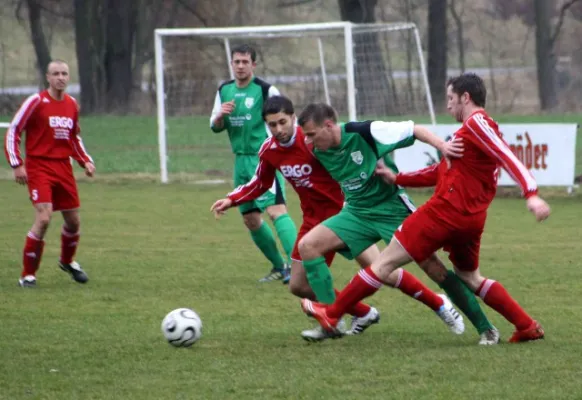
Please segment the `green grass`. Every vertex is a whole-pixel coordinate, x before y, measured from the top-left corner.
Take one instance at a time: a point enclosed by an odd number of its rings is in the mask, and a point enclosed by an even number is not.
[[[452,336],[432,312],[396,291],[385,289],[369,300],[382,312],[382,322],[362,335],[309,346],[300,339],[299,332],[313,324],[301,314],[298,302],[281,283],[258,285],[255,280],[267,272],[268,265],[251,243],[235,210],[217,222],[208,211],[210,204],[226,192],[229,187],[174,184],[83,182],[80,186],[83,230],[78,257],[92,279],[85,287],[74,283],[55,266],[59,250],[60,216],[56,215],[49,232],[37,290],[25,290],[17,287],[22,245],[33,214],[24,189],[8,181],[0,181],[0,201],[7,206],[0,231],[0,289],[2,293],[0,341],[0,399],[334,399],[338,398],[451,399],[473,398],[528,399],[540,398],[563,399],[577,398],[582,392],[580,369],[582,310],[576,300],[582,296],[582,271],[579,254],[579,220],[580,196],[550,199],[555,214],[545,224],[536,224],[520,199],[497,199],[492,207],[482,248],[482,268],[486,275],[502,282],[529,312],[543,324],[548,335],[545,341],[520,345],[504,344],[486,349],[476,346],[477,334],[469,328],[464,336]],[[159,327],[164,314],[177,307],[190,307],[198,311],[204,322],[203,338],[190,349],[175,349],[165,343]],[[356,272],[356,265],[338,257],[332,269],[339,288]],[[506,340],[513,328],[492,311],[486,310]],[[297,198],[290,194],[290,211],[296,222],[300,220]],[[437,290],[413,265],[407,268]],[[414,193],[418,204],[425,200],[425,195]]]
[[[139,116],[131,117],[96,116],[82,118],[83,137],[87,148],[96,161],[99,173],[133,174],[140,173],[154,179],[158,178],[159,170],[158,139],[156,118]],[[175,117],[169,119],[167,135],[168,157],[168,169],[171,174],[184,174],[195,179],[222,178],[229,179],[232,173],[233,158],[226,133],[215,134],[208,127],[208,117]],[[582,121],[582,114],[567,114],[565,115],[549,115],[527,116],[501,115],[495,117],[501,122],[511,123],[558,122],[578,123]],[[577,158],[576,175],[582,174],[582,135],[577,139]],[[438,123],[451,123],[451,118],[443,115],[438,118]],[[410,117],[421,122],[428,123],[429,119],[425,117]],[[6,168],[5,163],[0,168]],[[0,118],[5,121],[9,118]]]

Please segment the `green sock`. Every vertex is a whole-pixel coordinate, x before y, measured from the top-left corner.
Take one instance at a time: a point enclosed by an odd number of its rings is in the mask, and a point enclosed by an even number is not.
[[[283,214],[274,220],[274,226],[278,237],[287,256],[287,261],[290,266],[291,263],[291,256],[295,243],[297,236],[297,230],[295,225],[291,217],[287,214]]]
[[[311,260],[303,260],[303,265],[306,272],[307,279],[319,302],[327,304],[332,304],[335,300],[335,292],[333,286],[333,280],[324,257],[319,257]]]
[[[272,264],[273,268],[282,269],[285,263],[278,249],[272,230],[267,223],[263,222],[260,227],[260,228],[254,231],[250,231],[250,234],[254,242],[264,255]]]
[[[478,332],[480,334],[494,327],[484,313],[474,294],[470,290],[460,279],[454,272],[449,270],[447,273],[447,278],[439,286],[443,289],[454,304],[466,315]]]

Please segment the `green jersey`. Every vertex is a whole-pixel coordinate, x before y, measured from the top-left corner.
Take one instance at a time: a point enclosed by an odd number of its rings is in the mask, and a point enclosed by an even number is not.
[[[414,125],[413,121],[397,122],[371,121],[341,123],[341,140],[340,144],[325,151],[314,149],[314,153],[317,158],[335,180],[339,182],[344,193],[346,203],[346,209],[358,214],[371,216],[381,214],[390,214],[393,208],[391,201],[395,195],[402,191],[398,186],[385,183],[382,179],[374,174],[374,170],[379,159],[383,159],[386,165],[398,173],[397,167],[388,154],[396,149],[410,146],[416,141],[413,133]]]
[[[268,129],[262,117],[263,101],[270,96],[279,95],[279,91],[273,86],[255,76],[246,87],[239,88],[234,80],[223,83],[217,91],[210,121],[211,128],[215,133],[227,129],[233,153],[238,154],[256,155],[268,134]],[[222,104],[233,100],[235,105],[233,112],[229,115],[224,117],[224,124],[222,128],[213,127],[213,121],[219,113]]]

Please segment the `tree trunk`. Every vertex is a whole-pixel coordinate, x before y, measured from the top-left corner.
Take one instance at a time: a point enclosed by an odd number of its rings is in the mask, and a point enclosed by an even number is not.
[[[99,89],[97,83],[97,67],[96,63],[100,49],[99,37],[94,35],[98,29],[94,24],[96,20],[95,15],[98,11],[99,5],[99,0],[74,0],[75,37],[79,79],[81,94],[80,99],[81,111],[88,114],[93,113],[98,111],[99,97]]]
[[[36,54],[37,62],[37,66],[39,74],[39,81],[45,88],[49,85],[45,78],[47,67],[51,60],[51,55],[42,26],[41,6],[37,2],[37,0],[27,0],[27,3],[32,43]]]
[[[456,41],[458,53],[459,68],[463,74],[466,68],[465,65],[464,36],[464,28],[463,21],[464,5],[460,13],[458,11],[456,7],[456,0],[451,0],[450,7],[451,14],[455,23],[456,29]]]
[[[558,103],[557,90],[556,57],[553,50],[553,45],[550,19],[553,13],[553,2],[550,0],[534,0],[536,28],[536,50],[537,72],[540,106],[542,110],[550,110],[556,107]]]
[[[433,101],[435,105],[436,110],[442,111],[444,109],[446,93],[445,85],[447,77],[447,0],[432,0],[429,2],[428,19],[428,69],[427,73]]]
[[[133,87],[132,70],[133,44],[136,22],[137,13],[131,1],[109,0],[106,34],[105,58],[102,60],[104,68],[106,83],[106,110],[109,112],[115,112],[125,114],[129,109],[130,98]]]
[[[354,59],[354,75],[356,90],[356,103],[358,116],[366,115],[371,116],[385,116],[394,112],[394,107],[389,82],[386,75],[386,68],[383,56],[384,51],[381,47],[378,33],[354,33],[353,37]],[[338,0],[341,19],[357,23],[370,23],[375,22],[375,10],[378,0]]]

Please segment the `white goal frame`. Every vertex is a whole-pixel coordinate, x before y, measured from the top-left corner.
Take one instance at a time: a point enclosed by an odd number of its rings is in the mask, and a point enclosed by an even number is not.
[[[364,28],[368,27],[374,32],[392,31],[408,29],[413,31],[415,43],[432,124],[436,124],[436,120],[418,28],[414,23],[384,23],[356,24],[346,21],[338,22],[261,26],[234,27],[214,28],[173,28],[155,29],[155,71],[159,154],[161,183],[168,183],[166,129],[167,131],[165,102],[166,96],[164,85],[164,57],[163,38],[167,36],[211,36],[223,39],[226,51],[226,58],[232,78],[230,47],[229,38],[235,38],[290,37],[295,31],[299,37],[305,31],[318,31],[343,30],[345,51],[346,76],[348,99],[348,114],[351,121],[357,120],[356,95],[354,67],[353,36],[353,27]],[[322,44],[319,38],[318,43],[320,64],[324,86],[325,98],[329,104],[329,98]]]

